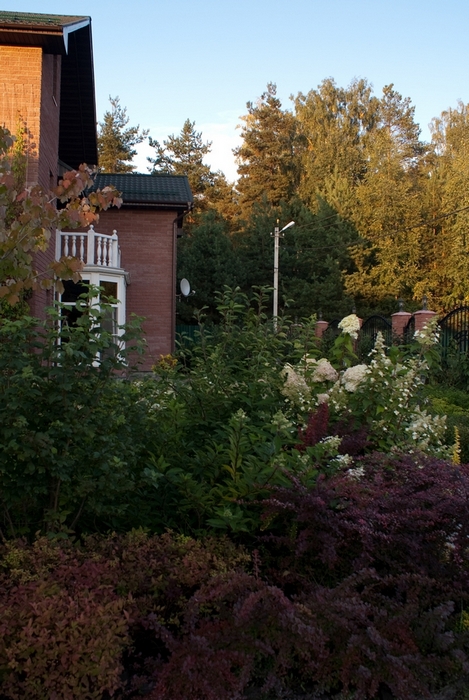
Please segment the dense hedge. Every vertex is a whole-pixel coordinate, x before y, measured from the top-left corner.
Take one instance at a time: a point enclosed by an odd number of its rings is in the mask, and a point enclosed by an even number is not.
[[[468,673],[469,618],[468,521],[469,467],[452,465],[429,457],[372,455],[361,459],[359,479],[343,473],[331,478],[320,478],[312,488],[293,481],[289,487],[276,487],[262,506],[264,523],[257,549],[250,555],[224,538],[207,538],[201,542],[169,533],[155,538],[138,531],[125,536],[91,537],[75,544],[41,538],[32,545],[19,541],[2,544],[0,564],[0,664],[2,700],[29,698],[33,700],[146,697],[150,700],[232,700],[256,693],[272,698],[309,688],[309,698],[320,692],[356,699],[385,697],[386,691],[399,700],[450,698],[462,700]]]

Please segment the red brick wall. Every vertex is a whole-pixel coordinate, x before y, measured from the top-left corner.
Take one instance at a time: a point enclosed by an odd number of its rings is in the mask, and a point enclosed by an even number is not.
[[[27,127],[27,185],[39,183],[46,191],[57,182],[59,126],[60,82],[61,57],[43,53],[40,47],[26,47],[0,46],[0,123],[8,128],[14,135],[17,131],[19,118]],[[52,294],[39,289],[34,295],[30,305],[33,315],[44,317],[44,307],[52,303]],[[39,272],[43,272],[54,258],[55,248],[54,233],[51,238],[52,244],[47,251],[36,254],[34,263]]]
[[[101,213],[99,223],[95,225],[95,231],[111,235],[116,228],[122,257],[121,266],[130,273],[130,282],[127,288],[127,318],[132,313],[145,317],[144,328],[148,349],[142,369],[148,370],[158,360],[160,355],[173,352],[175,333],[175,260],[175,236],[173,223],[177,212],[168,212],[142,208],[123,207],[119,210],[113,209]]]
[[[33,47],[20,47],[0,46],[0,123],[5,126],[14,134],[16,132],[19,117],[25,122],[29,131],[29,139],[27,179],[29,184],[38,182],[38,154],[40,134],[40,120],[42,73],[42,49]]]

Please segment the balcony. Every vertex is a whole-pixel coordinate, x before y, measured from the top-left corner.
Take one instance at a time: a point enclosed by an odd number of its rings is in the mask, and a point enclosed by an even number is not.
[[[57,231],[56,240],[56,259],[58,260],[63,256],[70,256],[75,257],[82,261],[87,268],[91,267],[121,269],[121,256],[116,230],[112,235],[102,234],[95,231],[92,224],[87,232],[69,232]]]

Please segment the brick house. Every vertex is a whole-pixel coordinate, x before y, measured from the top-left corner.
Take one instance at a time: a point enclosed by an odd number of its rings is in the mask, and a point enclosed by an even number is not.
[[[27,185],[39,183],[45,190],[55,185],[62,172],[86,163],[92,166],[98,162],[91,17],[32,14],[0,11],[0,122],[14,134],[20,122],[27,128]],[[88,231],[57,233],[56,243],[36,259],[38,269],[44,269],[53,258],[67,253],[81,257],[85,264],[83,279],[99,284],[105,283],[111,293],[117,291],[116,321],[121,324],[133,313],[145,317],[144,327],[148,348],[144,369],[149,369],[158,357],[174,350],[176,286],[176,241],[184,214],[190,210],[193,200],[187,178],[167,175],[101,174],[96,177],[96,187],[114,184],[121,193],[124,201],[121,209],[103,212],[98,225]],[[36,292],[31,303],[32,311],[37,317],[52,300],[49,292]],[[63,300],[71,302],[74,293],[70,286]]]

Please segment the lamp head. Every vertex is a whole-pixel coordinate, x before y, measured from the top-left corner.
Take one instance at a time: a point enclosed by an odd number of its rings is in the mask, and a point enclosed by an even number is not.
[[[282,228],[280,232],[282,232],[295,225],[295,223],[294,221],[290,221],[289,223]]]

